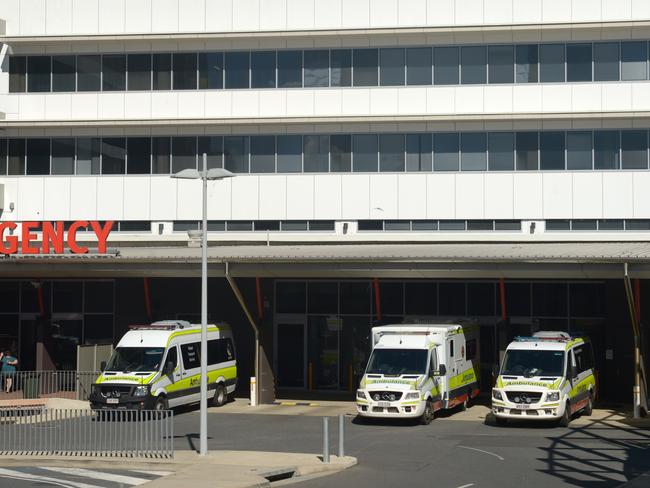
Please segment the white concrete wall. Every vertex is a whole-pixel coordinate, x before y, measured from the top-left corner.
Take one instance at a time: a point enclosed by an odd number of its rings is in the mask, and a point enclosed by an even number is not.
[[[611,172],[477,173],[459,173],[308,175],[240,175],[233,179],[211,183],[209,191],[209,218],[216,220],[265,220],[449,219],[551,219],[650,218],[650,199],[646,190],[650,187],[650,172]],[[172,179],[165,176],[70,176],[0,178],[5,187],[5,209],[0,220],[66,220],[89,219],[138,220],[198,220],[200,216],[200,187],[198,182]],[[9,211],[9,202],[14,202],[14,212]]]
[[[126,34],[265,31],[302,31],[332,29],[365,29],[399,27],[450,26],[566,23],[650,20],[650,3],[646,0],[3,0],[0,4],[0,17],[7,20],[7,36]]]
[[[187,119],[220,118],[253,118],[383,116],[479,115],[486,114],[592,113],[607,112],[630,113],[650,110],[650,82],[537,84],[532,85],[399,87],[303,89],[233,90],[164,91],[146,92],[10,94],[0,99],[0,111],[5,111],[7,120],[33,121]]]

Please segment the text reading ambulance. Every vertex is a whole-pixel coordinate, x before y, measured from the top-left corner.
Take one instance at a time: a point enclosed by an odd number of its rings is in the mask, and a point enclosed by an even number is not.
[[[499,424],[503,424],[509,419],[538,419],[557,420],[563,426],[568,426],[572,415],[581,410],[587,415],[591,415],[593,403],[596,393],[596,384],[592,344],[584,338],[573,338],[565,332],[544,331],[535,333],[532,337],[518,337],[508,345],[495,387],[492,392],[492,411]]]
[[[376,327],[372,329],[373,350],[356,396],[357,412],[361,417],[402,418],[419,418],[422,424],[429,424],[437,410],[450,408],[462,404],[466,407],[469,401],[479,394],[479,369],[478,326],[435,324],[401,324]]]
[[[153,409],[160,410],[200,401],[200,344],[201,326],[184,321],[159,321],[150,325],[134,326],[123,336],[93,387],[90,397],[92,409]],[[208,394],[213,406],[222,406],[236,389],[237,369],[234,343],[230,327],[226,324],[208,325]]]

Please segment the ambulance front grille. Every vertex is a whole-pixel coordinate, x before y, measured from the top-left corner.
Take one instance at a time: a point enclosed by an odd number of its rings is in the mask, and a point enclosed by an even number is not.
[[[520,404],[534,404],[539,402],[541,398],[542,394],[541,392],[533,392],[511,391],[507,391],[506,394],[509,401]]]
[[[398,391],[370,391],[370,397],[375,401],[382,401],[391,402],[399,400],[402,396],[402,392]]]

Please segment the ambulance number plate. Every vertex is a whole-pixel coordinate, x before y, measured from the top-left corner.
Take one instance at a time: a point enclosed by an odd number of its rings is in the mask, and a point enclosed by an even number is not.
[[[383,408],[387,408],[391,406],[391,403],[389,402],[382,401],[378,402],[378,407]]]
[[[516,409],[523,410],[530,409],[530,405],[524,404],[519,404],[521,405],[516,405]]]
[[[107,404],[117,404],[119,403],[119,399],[115,398],[109,398],[106,400]]]

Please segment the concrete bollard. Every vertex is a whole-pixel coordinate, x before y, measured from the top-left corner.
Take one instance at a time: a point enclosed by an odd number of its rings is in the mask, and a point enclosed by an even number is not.
[[[257,398],[257,394],[256,377],[251,377],[250,380],[250,406],[257,406],[258,399]]]
[[[323,417],[323,463],[330,463],[329,444],[329,417]]]

